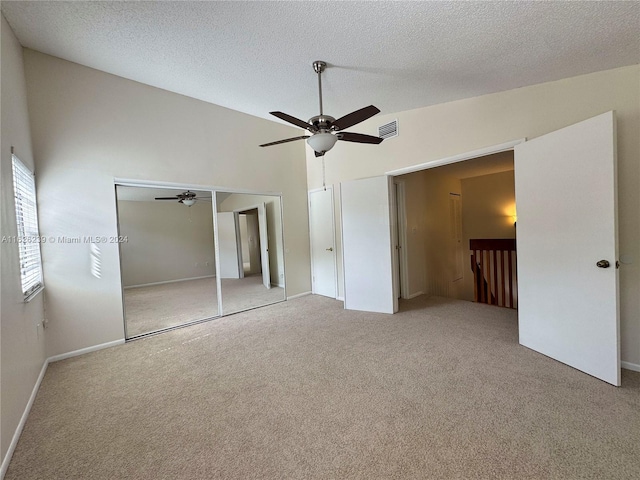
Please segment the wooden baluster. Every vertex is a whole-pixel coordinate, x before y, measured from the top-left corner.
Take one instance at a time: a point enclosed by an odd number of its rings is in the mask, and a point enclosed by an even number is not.
[[[517,255],[515,251],[514,252],[513,258],[514,260],[514,275],[515,291],[517,292],[518,287],[517,268]],[[517,306],[517,302],[515,296],[514,297],[514,307],[512,308],[518,308]]]
[[[513,255],[512,251],[509,251],[508,263],[509,285],[509,302],[510,300],[509,306],[510,308],[514,308],[514,303],[513,282],[513,276],[512,271],[513,273],[512,260],[512,255]]]
[[[487,250],[487,300],[486,304],[492,304],[492,275],[491,254],[491,250]]]
[[[498,305],[498,278],[497,257],[498,251],[494,249],[493,254],[493,261],[494,283],[493,289],[494,293],[494,299],[493,304]]]
[[[506,307],[506,303],[505,272],[506,274],[504,266],[505,268],[504,254],[505,252],[501,250],[500,253],[500,263],[501,281],[501,285],[502,301],[501,306]],[[510,254],[509,250],[506,254]]]
[[[484,274],[484,251],[480,249],[480,299],[481,303],[485,303],[485,286],[484,279],[485,275]]]
[[[478,297],[478,290],[477,286],[478,278],[477,253],[475,252],[478,252],[474,250],[471,256],[471,260],[473,272],[474,284],[474,302],[478,302],[479,298]]]

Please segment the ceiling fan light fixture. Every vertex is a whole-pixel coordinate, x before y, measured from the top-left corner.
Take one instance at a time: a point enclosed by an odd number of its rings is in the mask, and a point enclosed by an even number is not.
[[[183,204],[188,206],[189,207],[195,204],[196,202],[197,201],[193,198],[187,198],[182,201]]]
[[[308,145],[315,151],[319,153],[323,153],[328,151],[334,146],[338,139],[334,134],[328,133],[316,133],[307,139]]]

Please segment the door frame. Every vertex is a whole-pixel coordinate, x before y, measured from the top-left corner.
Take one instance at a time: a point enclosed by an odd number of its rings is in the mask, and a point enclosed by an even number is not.
[[[490,155],[509,151],[513,151],[515,146],[520,144],[526,142],[527,138],[522,138],[494,145],[471,151],[462,153],[407,167],[386,172],[385,174],[393,179],[394,184],[399,181],[398,176],[421,171],[474,159]],[[402,298],[407,299],[415,297],[417,295],[408,296],[408,261],[406,247],[399,257],[403,263],[400,269],[400,282],[407,281],[401,287]],[[405,220],[405,228],[401,231],[401,235],[404,234],[404,245],[406,245],[406,217]],[[397,218],[396,221],[401,222],[402,218]],[[398,207],[393,209],[398,213]],[[404,267],[404,274],[402,274],[402,267]]]
[[[241,213],[253,210],[257,210],[259,234],[260,250],[261,256],[266,252],[266,263],[267,267],[270,267],[270,252],[268,242],[268,232],[262,232],[259,219],[260,215],[260,209],[264,208],[265,224],[265,228],[267,227],[266,208],[266,204],[258,204],[236,209],[233,210],[236,233],[236,237],[237,247],[239,250],[238,258],[240,274],[240,278],[244,278],[243,265],[240,264],[242,256],[240,238],[239,215]],[[261,264],[262,274],[264,277],[265,265],[264,260],[261,259]],[[269,278],[269,288],[271,288],[271,275],[270,268],[268,268]],[[266,246],[262,245],[263,241],[263,233],[267,242]]]
[[[513,150],[516,145],[523,143],[527,140],[526,137],[507,142],[486,147],[476,150],[462,153],[407,167],[386,172],[383,174],[394,177],[401,175],[430,169],[476,158],[508,151]]]
[[[240,215],[250,216],[246,212],[253,209],[249,209],[245,210],[233,211],[236,231],[236,237],[238,253],[239,277],[241,279],[245,277],[244,270],[244,257],[242,251],[242,239],[240,223]],[[259,222],[258,224],[258,230],[259,228]]]
[[[393,177],[394,189],[393,195],[395,195],[396,214],[397,238],[396,244],[398,251],[398,262],[395,269],[400,271],[398,271],[400,298],[406,299],[410,298],[408,293],[409,289],[408,271],[407,242],[407,237],[406,226],[407,228],[406,210],[405,181]]]
[[[333,271],[333,282],[335,295],[333,298],[338,299],[338,279],[337,258],[335,218],[335,202],[333,185],[312,189],[308,191],[308,210],[310,230],[310,250],[311,264],[312,286],[312,293],[316,295],[315,287],[315,283],[313,280],[315,274],[314,269],[313,255],[312,254],[314,245],[313,244],[313,236],[311,233],[311,194],[314,193],[330,190],[331,192],[330,198],[331,216],[331,231],[332,247],[334,252]]]

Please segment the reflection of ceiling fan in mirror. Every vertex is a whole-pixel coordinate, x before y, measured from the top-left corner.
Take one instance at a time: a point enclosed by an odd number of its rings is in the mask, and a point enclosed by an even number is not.
[[[198,196],[195,192],[187,191],[172,197],[155,197],[155,200],[176,200],[181,203],[190,207],[196,203],[196,200],[210,200],[212,197],[204,197]]]
[[[264,147],[305,139],[315,152],[316,157],[322,156],[333,147],[338,140],[359,143],[378,144],[382,142],[382,138],[369,135],[340,131],[370,118],[381,111],[373,105],[362,108],[337,119],[323,114],[321,75],[327,65],[324,61],[314,61],[313,67],[318,76],[320,114],[311,118],[306,122],[282,112],[276,111],[269,114],[309,131],[312,135],[305,135],[272,142],[259,146]]]

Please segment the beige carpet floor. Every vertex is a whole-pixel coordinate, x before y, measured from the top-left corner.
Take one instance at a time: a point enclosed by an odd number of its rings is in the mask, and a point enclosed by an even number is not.
[[[640,479],[640,374],[623,370],[623,387],[616,388],[518,345],[516,311],[460,301],[420,297],[402,304],[403,311],[393,316],[342,310],[342,303],[318,296],[307,296],[50,364],[7,473],[6,480],[110,479]]]
[[[268,290],[263,284],[262,275],[247,276],[242,279],[222,279],[221,284],[221,288],[223,303],[223,310],[225,315],[278,302],[285,300],[285,293],[283,288],[272,285]]]
[[[218,316],[218,304],[215,278],[200,279],[125,289],[124,294],[127,338],[131,338],[139,335]],[[284,300],[284,289],[279,287],[265,288],[260,275],[239,279],[222,279],[221,283],[224,314],[232,313]]]

